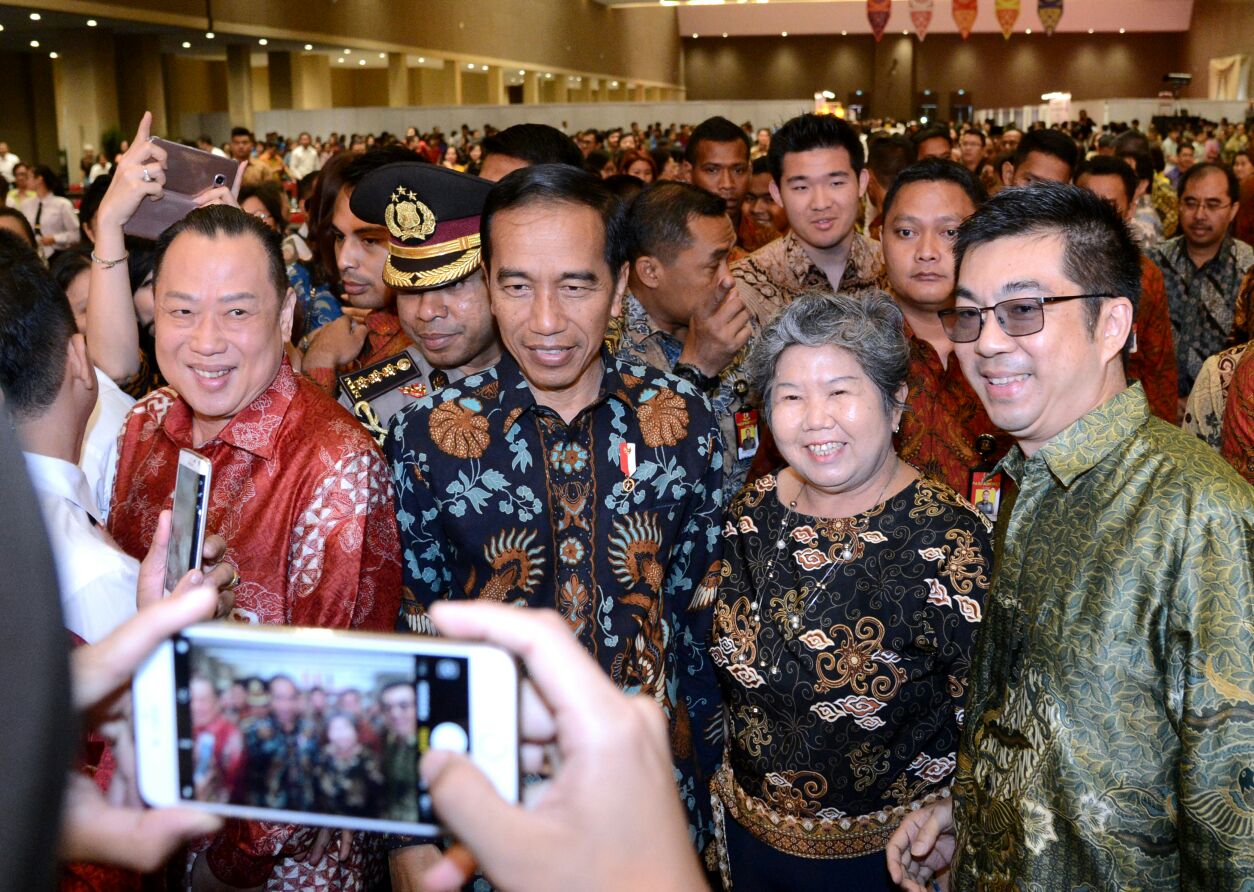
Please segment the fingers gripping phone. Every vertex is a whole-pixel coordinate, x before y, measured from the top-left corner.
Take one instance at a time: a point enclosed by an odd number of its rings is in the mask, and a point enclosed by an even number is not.
[[[519,789],[518,735],[519,667],[513,656],[493,646],[422,637],[333,630],[209,623],[193,626],[161,645],[136,674],[133,685],[138,784],[141,795],[151,806],[187,806],[239,818],[431,836],[440,833],[430,797],[416,768],[421,754],[432,748],[464,752],[485,773],[503,798],[516,803]]]
[[[165,590],[168,595],[187,572],[200,569],[207,521],[208,502],[212,478],[212,466],[208,459],[189,449],[181,449],[173,497],[171,527],[166,559]]]
[[[154,138],[152,142],[166,151],[165,184],[159,201],[150,196],[142,201],[136,211],[123,227],[124,234],[155,240],[168,228],[196,208],[195,195],[216,186],[230,186],[233,195],[238,195],[241,172],[239,165],[232,159],[160,138]]]

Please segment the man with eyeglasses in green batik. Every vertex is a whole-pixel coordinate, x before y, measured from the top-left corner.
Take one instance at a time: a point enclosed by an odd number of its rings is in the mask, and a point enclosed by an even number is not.
[[[930,892],[935,878],[949,872],[951,889],[1030,889],[1048,892],[1094,889],[1238,890],[1254,875],[1254,835],[1249,831],[1254,787],[1254,598],[1254,491],[1207,446],[1151,414],[1142,387],[1126,383],[1123,363],[1139,294],[1140,266],[1131,233],[1111,205],[1085,190],[1057,183],[999,192],[958,228],[955,306],[940,313],[957,358],[993,422],[1017,440],[997,469],[1018,484],[1004,498],[997,529],[998,558],[972,660],[953,796],[907,817],[887,846],[889,873],[909,892]]]
[[[1179,395],[1187,398],[1205,359],[1229,345],[1233,331],[1236,297],[1244,272],[1254,265],[1254,248],[1228,235],[1228,230],[1239,209],[1239,183],[1229,168],[1212,162],[1194,165],[1181,176],[1179,187],[1180,234],[1150,249],[1147,254],[1160,267],[1165,279],[1177,358]]]

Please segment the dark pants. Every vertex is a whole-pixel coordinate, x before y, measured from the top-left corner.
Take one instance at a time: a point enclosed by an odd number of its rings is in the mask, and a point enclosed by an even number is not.
[[[885,853],[881,851],[858,857],[845,859],[812,859],[786,854],[756,839],[728,814],[725,829],[733,892],[805,892],[811,890],[826,892],[895,892],[899,888],[891,882],[887,870]]]

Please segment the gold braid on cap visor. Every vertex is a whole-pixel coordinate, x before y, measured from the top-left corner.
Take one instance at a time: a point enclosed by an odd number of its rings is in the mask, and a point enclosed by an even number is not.
[[[396,269],[392,263],[392,254],[390,254],[385,266],[383,277],[386,284],[394,288],[409,289],[438,287],[456,282],[471,273],[480,263],[481,248],[475,247],[455,262],[431,270],[407,272]],[[473,237],[478,240],[478,235]]]

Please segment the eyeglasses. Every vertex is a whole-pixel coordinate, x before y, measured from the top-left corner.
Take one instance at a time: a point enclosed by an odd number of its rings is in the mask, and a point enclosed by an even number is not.
[[[985,312],[993,311],[1002,330],[1008,335],[1014,337],[1024,337],[1040,332],[1044,326],[1044,305],[1080,299],[1114,297],[1110,294],[1083,294],[1068,296],[1014,298],[1001,301],[990,307],[977,307],[963,306],[937,311],[948,339],[956,343],[966,343],[978,340],[982,332]]]
[[[1211,214],[1218,213],[1232,206],[1232,202],[1224,203],[1217,199],[1213,199],[1202,201],[1191,197],[1180,200],[1180,207],[1192,213],[1196,213],[1203,209]]]

